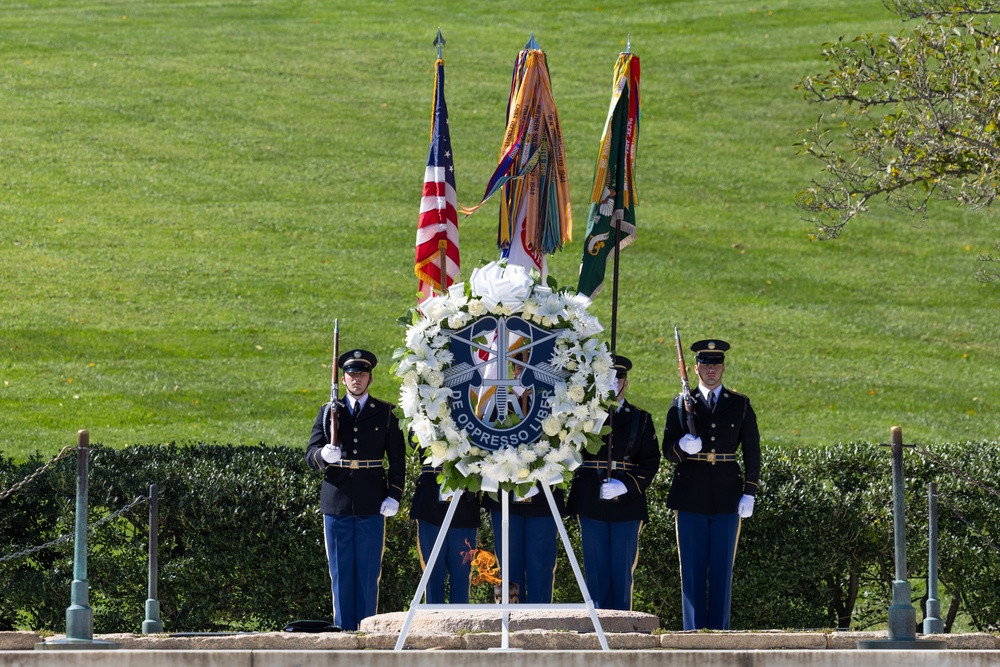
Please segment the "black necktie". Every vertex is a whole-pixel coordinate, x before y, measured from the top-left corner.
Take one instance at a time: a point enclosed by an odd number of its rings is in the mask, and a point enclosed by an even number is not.
[[[352,403],[352,408],[351,412],[352,416],[356,417],[360,409],[360,402],[356,401]]]
[[[715,406],[715,392],[713,391],[708,393],[707,402],[709,411],[713,411]]]

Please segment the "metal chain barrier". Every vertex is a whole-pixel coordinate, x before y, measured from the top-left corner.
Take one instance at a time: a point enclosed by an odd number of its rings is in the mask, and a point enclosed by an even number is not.
[[[954,474],[980,489],[995,496],[1000,497],[1000,491],[989,486],[965,472],[953,466],[945,461],[940,457],[932,453],[921,445],[914,445],[915,449],[921,456],[938,464],[947,469]]]
[[[78,449],[77,445],[68,445],[61,450],[59,454],[20,482],[0,493],[0,501],[5,500],[14,493],[24,487],[50,468],[60,460],[67,457]]]
[[[932,453],[922,445],[915,445],[915,449],[922,457],[939,465],[946,469],[956,476],[964,480],[974,487],[990,494],[1000,497],[1000,492],[962,470],[950,464],[937,455]],[[969,528],[971,535],[980,539],[996,552],[1000,553],[1000,548],[986,535],[980,532],[976,528],[959,510],[950,500],[948,496],[938,491],[937,495],[958,519]]]
[[[944,502],[960,521],[964,523],[969,529],[972,535],[982,540],[991,548],[998,553],[1000,553],[1000,548],[986,535],[978,531],[973,525],[949,500],[947,496],[939,492],[936,496]]]
[[[0,557],[0,564],[36,553],[40,551],[71,540],[74,538],[74,534],[68,534],[59,537],[47,543],[29,548],[19,552]],[[98,527],[117,518],[140,503],[149,500],[148,496],[139,495],[132,502],[109,515],[95,522],[88,525],[88,532],[92,531]]]

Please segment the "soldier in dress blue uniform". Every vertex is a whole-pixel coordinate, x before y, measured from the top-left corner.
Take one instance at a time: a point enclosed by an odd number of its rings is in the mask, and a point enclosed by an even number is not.
[[[623,355],[615,355],[614,360],[618,385],[617,397],[621,405],[612,417],[611,460],[611,475],[608,474],[608,435],[604,438],[605,444],[597,454],[583,453],[583,465],[576,470],[568,502],[568,511],[579,518],[585,575],[588,589],[597,608],[632,611],[633,574],[638,560],[638,541],[641,528],[649,519],[645,492],[659,468],[660,452],[651,415],[625,400],[625,391],[628,385],[627,374],[633,363]]]
[[[324,530],[332,587],[335,624],[346,630],[356,630],[361,619],[377,614],[378,591],[385,534],[385,519],[396,514],[404,488],[405,444],[397,419],[392,412],[393,406],[368,394],[377,358],[369,351],[356,349],[341,355],[337,364],[343,371],[342,379],[347,391],[344,397],[321,407],[314,424],[305,457],[309,467],[325,472],[321,492],[321,510],[324,516]],[[331,446],[331,409],[335,409],[338,423],[338,446]]]
[[[666,505],[676,511],[676,524],[681,570],[684,629],[729,629],[732,574],[741,519],[752,516],[760,475],[760,440],[756,417],[748,397],[722,385],[725,356],[730,344],[717,339],[698,341],[690,346],[696,354],[695,370],[700,384],[695,392],[694,419],[696,434],[686,432],[682,397],[675,398],[667,417],[663,440],[663,455],[676,465]],[[741,449],[745,471],[741,472],[737,457],[737,449]]]
[[[477,548],[477,534],[480,523],[479,502],[475,493],[464,491],[458,500],[459,504],[453,517],[425,590],[425,604],[439,604],[445,602],[445,581],[447,576],[450,583],[449,602],[455,604],[468,604],[471,572],[471,559],[466,557],[467,553]],[[411,518],[416,519],[419,557],[422,569],[425,569],[454,493],[444,493],[436,477],[442,470],[429,465],[423,465],[417,481],[410,511]]]

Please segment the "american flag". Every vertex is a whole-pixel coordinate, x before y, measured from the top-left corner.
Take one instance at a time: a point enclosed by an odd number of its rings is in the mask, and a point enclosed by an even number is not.
[[[440,293],[459,278],[460,261],[454,168],[444,91],[444,60],[438,59],[436,63],[435,92],[430,147],[425,174],[416,238],[415,273],[419,280],[420,301],[432,295],[435,289]],[[441,279],[442,250],[446,257],[445,280]]]

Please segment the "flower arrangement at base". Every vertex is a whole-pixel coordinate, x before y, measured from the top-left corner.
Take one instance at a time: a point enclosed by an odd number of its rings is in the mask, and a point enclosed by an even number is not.
[[[519,266],[494,261],[474,271],[468,282],[453,285],[446,294],[429,297],[405,319],[405,346],[395,350],[393,371],[402,381],[397,415],[424,454],[424,464],[440,469],[439,479],[446,490],[516,491],[523,496],[537,482],[552,485],[567,482],[581,462],[583,449],[595,454],[601,447],[609,408],[614,405],[615,377],[610,351],[597,337],[604,329],[589,311],[590,298],[546,285]]]

